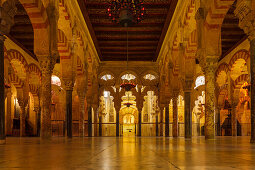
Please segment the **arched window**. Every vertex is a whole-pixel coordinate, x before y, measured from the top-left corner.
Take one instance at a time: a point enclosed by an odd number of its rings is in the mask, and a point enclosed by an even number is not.
[[[124,80],[129,80],[127,81],[131,80],[134,80],[136,77],[134,75],[130,74],[126,74],[122,76],[121,79]]]
[[[61,82],[60,78],[54,75],[52,75],[51,80],[51,84],[56,85],[60,87],[61,86]]]
[[[198,88],[200,86],[205,85],[205,77],[204,76],[201,76],[197,77],[197,78],[195,82],[195,88],[194,89]]]
[[[102,75],[101,79],[107,81],[108,80],[112,80],[113,78],[113,76],[109,74],[107,74],[103,76]]]
[[[153,80],[157,78],[155,76],[151,74],[148,74],[144,76],[144,79],[152,81]]]

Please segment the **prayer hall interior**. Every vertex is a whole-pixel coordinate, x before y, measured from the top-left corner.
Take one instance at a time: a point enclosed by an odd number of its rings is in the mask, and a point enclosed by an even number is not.
[[[255,169],[255,0],[0,0],[0,169],[163,169]]]

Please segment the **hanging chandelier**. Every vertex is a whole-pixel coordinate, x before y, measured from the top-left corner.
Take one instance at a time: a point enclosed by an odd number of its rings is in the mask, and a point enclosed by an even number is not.
[[[123,26],[128,27],[126,26],[131,26],[132,24],[141,22],[141,20],[143,20],[145,14],[145,10],[143,2],[143,0],[111,0],[108,4],[108,15],[112,21],[116,23],[120,23]]]
[[[145,14],[145,10],[143,2],[143,0],[111,0],[108,4],[108,10],[107,8],[108,14],[108,15],[110,18],[114,23],[118,23],[122,26],[127,28],[127,72],[128,70],[128,61],[129,57],[128,50],[128,27],[129,27],[135,23],[139,23],[143,19]],[[126,80],[124,79],[122,85],[121,83],[120,87],[125,89],[125,91],[129,91],[137,86],[136,85],[136,84],[131,81],[132,80],[127,78]],[[130,76],[130,74],[127,75]]]

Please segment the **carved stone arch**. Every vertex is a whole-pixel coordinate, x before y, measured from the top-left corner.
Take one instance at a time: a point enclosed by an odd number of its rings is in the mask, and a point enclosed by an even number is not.
[[[24,86],[24,82],[15,74],[10,74],[8,78],[8,82],[9,82],[15,86],[17,88],[22,88]]]
[[[159,82],[159,75],[156,71],[152,70],[148,70],[146,71],[141,74],[141,79],[140,77],[142,84],[143,85],[147,86],[150,85],[157,85]],[[149,74],[150,74],[156,77],[155,78],[154,80],[146,80],[144,77]]]
[[[206,17],[205,25],[209,28],[220,28],[220,27],[222,24],[225,17],[231,6],[234,2],[236,0],[229,0],[225,1],[219,0],[215,0],[213,1],[209,1],[211,2],[207,4],[208,6],[208,13]]]
[[[70,52],[70,48],[68,42],[68,40],[65,34],[62,30],[58,29],[58,48],[59,54],[61,59],[70,59],[71,57]]]
[[[113,96],[115,99],[116,93],[112,87],[110,86],[103,86],[99,88],[99,96],[103,96],[104,94],[103,95],[104,91],[109,91],[112,97]]]
[[[29,79],[29,85],[34,85],[32,86],[39,85],[41,82],[42,75],[41,71],[37,65],[33,63],[31,63],[30,65],[29,63],[28,70],[29,75],[28,73]],[[32,95],[33,94],[32,92],[34,91],[31,91]]]
[[[189,36],[187,45],[185,51],[185,55],[186,53],[185,58],[188,59],[195,59],[197,51],[197,31],[196,29],[192,31]]]
[[[59,13],[58,28],[63,31],[66,36],[68,40],[71,40],[73,35],[72,34],[72,30],[71,26],[70,15],[69,11],[65,2],[65,0],[59,0]]]
[[[149,91],[153,91],[155,96],[158,96],[159,94],[159,89],[155,86],[146,86],[143,91],[142,94],[144,96],[146,96]]]
[[[28,71],[29,73],[33,73],[33,72],[39,76],[41,79],[42,74],[40,69],[36,64],[32,63],[28,65]]]
[[[21,4],[22,4],[28,15],[32,24],[34,32],[34,53],[37,55],[45,55],[49,54],[49,41],[50,41],[48,29],[49,29],[49,23],[48,14],[46,9],[46,5],[48,5],[48,3],[45,3],[44,0],[37,0],[33,1],[29,0],[19,0]]]
[[[84,67],[81,59],[78,55],[77,58],[77,75],[83,75],[84,73]]]
[[[135,71],[129,70],[127,71],[125,71],[120,74],[119,75],[117,78],[116,84],[120,85],[122,82],[122,76],[126,74],[131,74],[135,76],[136,77],[134,81],[135,81],[136,84],[141,84],[141,80],[139,74],[138,75]]]
[[[234,54],[229,63],[229,69],[230,71],[236,61],[239,59],[242,59],[246,61],[247,63],[247,61],[250,57],[250,55],[248,51],[243,49],[241,50],[240,50]]]
[[[217,100],[218,104],[218,107],[222,107],[220,108],[224,107],[225,101],[228,97],[228,90],[227,86],[223,86],[225,87],[220,88],[218,98],[217,96],[218,102]]]
[[[11,66],[15,73],[20,79],[25,80],[27,78],[28,68],[28,64],[25,58],[19,51],[12,49],[7,52],[8,58],[9,61]]]
[[[28,64],[24,56],[18,51],[14,49],[12,49],[8,51],[7,54],[10,62],[12,62],[12,60],[18,60],[23,65],[25,70],[26,70],[27,73],[28,69]]]
[[[220,86],[221,86],[225,84],[227,80],[228,76],[227,76],[229,72],[229,66],[228,64],[224,62],[225,63],[221,63],[215,73],[216,81],[219,87]]]
[[[116,75],[112,72],[109,70],[105,70],[101,72],[98,76],[98,78],[100,85],[114,86],[116,82]],[[106,75],[111,75],[112,77],[112,79],[107,80],[103,80],[102,77]]]
[[[249,75],[247,74],[243,74],[239,76],[234,82],[234,87],[238,89],[244,84],[244,83],[249,81]]]

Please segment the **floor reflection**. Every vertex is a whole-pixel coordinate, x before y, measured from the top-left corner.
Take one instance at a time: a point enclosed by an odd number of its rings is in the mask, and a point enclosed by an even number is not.
[[[183,138],[172,139],[174,138],[166,138],[146,137],[142,138],[130,137],[119,138],[109,137],[103,138],[74,138],[70,140],[63,138],[54,138],[49,142],[42,141],[38,138],[8,138],[6,145],[0,146],[0,169],[103,169],[107,170],[118,169],[122,170],[145,169],[221,169],[255,169],[255,145],[249,144],[249,137],[239,137],[235,138],[229,137],[222,137],[212,141],[205,141],[203,137],[190,140],[186,140]]]

